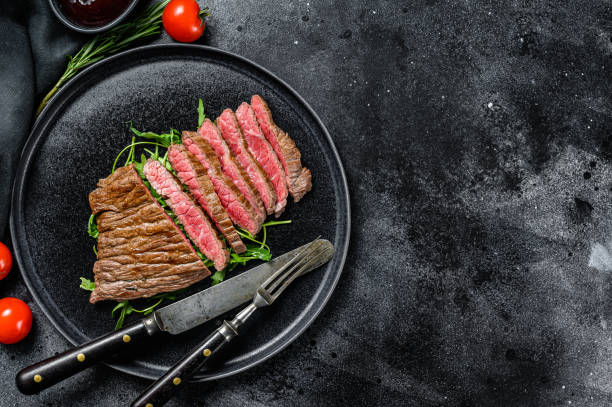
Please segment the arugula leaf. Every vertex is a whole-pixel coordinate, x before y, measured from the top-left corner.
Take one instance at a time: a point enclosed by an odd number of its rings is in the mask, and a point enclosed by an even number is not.
[[[158,306],[165,300],[175,300],[179,294],[185,291],[185,289],[181,289],[173,292],[161,293],[153,296],[150,298],[157,301],[150,305],[143,309],[137,309],[132,306],[129,300],[125,300],[118,303],[112,310],[111,314],[113,317],[116,311],[121,310],[118,318],[116,323],[115,330],[119,329],[123,326],[126,316],[127,316],[135,312],[138,313],[142,313],[143,315],[147,315],[153,312],[157,306]]]
[[[221,282],[225,279],[226,273],[228,271],[230,272],[234,270],[238,264],[237,263],[231,264],[231,258],[230,260],[230,265],[224,269],[216,271],[210,278],[211,278],[211,285],[215,285]]]
[[[132,162],[134,161],[135,147],[135,137],[132,137],[131,143],[130,145],[131,147],[128,154],[128,157],[124,165],[125,166],[126,166]]]
[[[218,271],[211,276],[211,281],[212,285],[217,284],[225,279],[226,271],[232,271],[237,265],[246,265],[247,262],[251,260],[257,260],[268,261],[272,258],[270,247],[266,244],[267,228],[273,226],[288,224],[292,222],[291,220],[286,220],[282,221],[271,221],[267,222],[262,225],[262,232],[263,236],[262,240],[257,240],[259,239],[246,230],[236,226],[237,233],[243,238],[257,244],[247,244],[247,250],[239,255],[232,250],[230,250],[230,258],[228,267],[224,270]]]
[[[260,247],[265,248],[269,251],[269,248],[265,243],[264,241],[260,241],[256,239],[256,237],[246,230],[236,226],[236,230],[239,235],[243,238],[251,241],[260,245]],[[265,236],[266,233],[265,228],[262,228]]]
[[[128,306],[126,305],[130,302],[127,300],[119,302],[116,306],[115,306],[111,312],[111,315],[114,316],[115,312],[123,307]]]
[[[94,214],[91,214],[91,215],[88,222],[88,233],[92,238],[97,239],[99,236],[99,232],[97,228],[97,225]]]
[[[228,269],[222,269],[224,270],[219,270],[212,274],[210,278],[211,280],[211,285],[215,285],[221,282],[225,279],[226,271]]]
[[[277,225],[288,224],[292,223],[292,220],[282,220],[278,221],[272,220],[273,221],[269,221],[263,224],[262,223],[262,227],[276,226]]]
[[[88,279],[83,277],[80,277],[81,282],[80,287],[81,288],[88,291],[92,291],[96,289],[95,283]]]
[[[131,154],[132,151],[136,145],[143,145],[143,144],[160,146],[165,147],[165,146],[155,142],[133,142],[120,151],[115,160],[112,167],[111,172],[113,174],[117,166],[117,163],[119,159],[126,150],[130,149],[130,154],[132,155],[131,159],[127,161],[126,161],[125,165],[133,164],[134,160],[134,154]]]
[[[201,126],[205,119],[204,107],[202,99],[200,98],[198,102],[198,106],[197,110],[198,112],[198,128]]]
[[[121,312],[119,317],[116,323],[115,330],[120,329],[123,325],[126,315],[130,315],[133,311],[134,310],[132,306],[130,304],[128,300],[125,300],[117,304],[113,309],[111,313],[112,317],[117,310],[121,309]]]
[[[248,245],[247,250],[243,253],[239,255],[234,252],[231,253],[230,263],[236,263],[240,264],[245,265],[247,261],[256,259],[258,260],[269,261],[271,258],[271,253],[269,249],[264,248],[252,245]]]
[[[171,128],[169,133],[165,133],[159,134],[152,132],[142,132],[133,127],[132,121],[128,122],[129,126],[129,130],[133,132],[137,136],[142,138],[155,140],[157,142],[163,147],[168,147],[172,144],[181,144],[181,136],[177,129]]]
[[[134,167],[137,172],[142,179],[145,179],[144,170],[144,166],[147,160],[145,155],[141,153],[141,160],[140,162],[136,161],[133,162]]]

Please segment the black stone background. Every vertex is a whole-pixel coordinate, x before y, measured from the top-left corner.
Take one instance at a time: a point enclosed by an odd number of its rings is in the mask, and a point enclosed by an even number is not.
[[[208,1],[212,10],[203,43],[236,52],[267,67],[291,84],[314,107],[331,133],[345,165],[352,196],[353,234],[345,272],[330,303],[309,330],[281,354],[246,373],[213,383],[191,385],[168,405],[269,406],[393,406],[551,406],[612,404],[612,335],[608,323],[612,317],[612,264],[608,242],[612,235],[612,7],[609,1],[360,1],[270,1],[264,2]],[[20,344],[0,347],[0,406],[127,405],[149,382],[98,366],[33,398],[20,395],[12,384],[16,371],[40,358],[63,350],[69,345],[45,318],[23,285],[17,270],[0,283],[0,296],[22,297],[33,309],[35,322],[31,335]],[[0,29],[2,79],[12,78],[13,88],[1,90],[4,115],[12,98],[35,93],[37,102],[63,69],[64,58],[82,38],[65,32],[51,18],[44,0],[32,0],[27,16],[7,31],[26,39],[23,49]],[[2,127],[3,179],[16,155],[9,152],[11,123],[5,114]],[[34,59],[34,71],[9,69],[16,57]],[[588,265],[592,250],[600,254],[593,268]],[[24,104],[20,113],[30,118],[31,103]]]

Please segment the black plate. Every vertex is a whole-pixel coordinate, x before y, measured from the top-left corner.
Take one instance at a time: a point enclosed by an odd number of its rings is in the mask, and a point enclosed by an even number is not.
[[[114,303],[105,302],[94,305],[88,303],[88,293],[78,288],[80,276],[92,277],[94,241],[87,235],[86,226],[90,211],[87,198],[99,178],[106,177],[118,152],[131,138],[125,123],[131,119],[137,128],[161,132],[173,127],[180,129],[195,129],[197,125],[197,98],[202,97],[209,117],[214,118],[226,107],[235,108],[255,93],[261,94],[269,103],[278,124],[292,135],[301,151],[305,165],[312,169],[314,188],[300,203],[290,203],[282,219],[293,219],[292,224],[270,229],[268,239],[274,255],[281,254],[321,235],[334,243],[336,250],[334,258],[325,268],[299,279],[274,306],[262,311],[252,326],[230,346],[222,362],[199,375],[195,380],[202,381],[225,377],[252,367],[283,349],[311,324],[329,298],[340,276],[348,248],[350,221],[348,190],[342,165],[330,136],[318,117],[306,102],[284,82],[263,68],[239,56],[210,47],[172,44],[143,47],[124,52],[86,69],[63,87],[44,110],[34,126],[22,155],[13,191],[11,231],[16,258],[25,281],[36,301],[60,332],[73,344],[79,344],[113,329],[114,321],[109,315]],[[117,369],[140,377],[157,378],[216,326],[218,319],[178,336],[164,336],[155,340],[133,360],[117,360],[110,365]],[[209,287],[207,279],[192,287],[188,294]]]

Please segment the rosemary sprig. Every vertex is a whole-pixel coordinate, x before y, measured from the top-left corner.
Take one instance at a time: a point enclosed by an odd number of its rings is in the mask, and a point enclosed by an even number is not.
[[[55,85],[44,98],[36,111],[36,115],[38,115],[51,98],[65,82],[75,75],[79,70],[117,52],[126,48],[134,43],[144,39],[161,33],[162,18],[163,10],[170,0],[163,0],[162,2],[151,5],[139,16],[133,20],[122,24],[104,33],[96,35],[93,39],[89,41],[73,56],[68,56],[69,60],[66,70]]]

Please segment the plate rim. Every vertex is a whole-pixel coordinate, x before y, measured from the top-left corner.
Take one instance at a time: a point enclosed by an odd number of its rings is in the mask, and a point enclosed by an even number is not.
[[[56,94],[43,109],[34,122],[21,151],[11,192],[11,209],[9,219],[9,227],[14,256],[23,280],[29,292],[46,317],[60,334],[70,343],[76,346],[78,342],[73,341],[61,324],[37,293],[24,265],[16,223],[18,218],[22,218],[21,209],[26,178],[25,174],[42,134],[39,128],[53,107],[62,101],[62,96],[90,72],[121,58],[135,54],[163,49],[190,50],[194,52],[209,52],[235,59],[260,71],[278,83],[296,99],[314,119],[327,140],[334,160],[338,167],[341,183],[344,193],[340,197],[346,206],[346,230],[343,237],[344,246],[335,250],[341,255],[338,264],[338,269],[328,291],[324,295],[319,307],[306,318],[301,326],[281,343],[270,351],[246,364],[225,372],[214,373],[194,377],[193,382],[202,382],[229,377],[255,367],[279,353],[297,339],[314,321],[324,309],[336,288],[340,277],[343,273],[350,243],[351,227],[351,216],[350,195],[345,171],[337,149],[328,130],[318,115],[306,100],[286,82],[268,69],[249,59],[233,52],[206,45],[194,44],[164,43],[144,45],[126,50],[110,56],[87,67],[70,79]],[[127,366],[123,363],[114,363],[104,362],[104,364],[116,370],[135,376],[152,380],[158,377],[136,368]],[[39,137],[34,136],[39,133]]]

